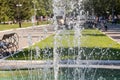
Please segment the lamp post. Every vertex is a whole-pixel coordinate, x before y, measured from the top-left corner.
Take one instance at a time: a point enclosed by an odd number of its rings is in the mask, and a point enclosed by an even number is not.
[[[115,6],[115,2],[116,1],[112,0],[112,22],[114,19],[114,11],[115,13],[114,6],[115,8],[114,4]]]
[[[39,16],[37,15],[37,11],[40,11],[39,7],[37,10],[36,8],[36,16],[37,20],[36,18],[37,22],[37,25],[39,25]]]
[[[34,11],[33,22],[33,26],[35,26],[36,14],[37,8],[36,10],[36,6],[35,3],[36,5],[36,0],[31,1],[33,2],[34,7]]]
[[[23,6],[21,5],[23,4],[16,4],[17,8],[18,20],[19,26],[21,29],[21,23],[20,14],[19,7]]]

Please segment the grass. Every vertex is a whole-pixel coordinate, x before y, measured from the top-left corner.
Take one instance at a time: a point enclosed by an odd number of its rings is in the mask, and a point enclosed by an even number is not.
[[[120,49],[120,45],[109,38],[104,34],[101,32],[97,30],[93,30],[87,29],[83,31],[82,30],[81,45],[79,46],[84,47],[94,48],[93,47],[108,48],[106,47],[116,48]],[[67,47],[72,46],[70,47],[74,47],[74,35],[73,34],[75,33],[71,32],[69,36],[68,35],[64,35],[61,41],[61,42],[63,45],[61,46]],[[53,35],[48,38],[40,42],[35,44],[34,47],[37,46],[39,46],[41,48],[48,47],[46,46],[51,47],[53,47],[54,38],[53,40],[54,35]]]
[[[84,29],[86,30],[82,31],[82,35],[80,40],[81,40],[80,48],[77,47],[75,43],[79,39],[75,39],[74,32],[72,31],[65,31],[60,34],[56,40],[58,43],[57,47],[58,47],[57,53],[59,54],[61,59],[74,59],[78,58],[86,60],[86,59],[93,60],[120,60],[120,44],[119,44],[115,42],[109,38],[104,34],[101,32],[97,30],[91,29]],[[11,57],[7,59],[25,60],[29,60],[31,57],[31,52],[32,54],[32,59],[52,59],[53,57],[53,53],[54,39],[54,35],[52,35],[46,39],[41,41],[42,42],[37,43],[33,46],[28,49],[26,49],[18,54],[17,54],[12,57]],[[37,46],[41,49],[36,49],[36,47]],[[40,54],[36,54],[37,51]],[[40,56],[35,56],[38,55]],[[79,53],[80,51],[80,55]]]
[[[75,75],[71,74],[74,73],[75,73],[76,68],[61,68],[59,69],[58,80],[73,80],[74,77],[76,80],[81,77],[77,76],[79,75],[86,74],[84,75],[85,79],[93,80],[93,77],[94,77],[94,80],[119,80],[120,76],[120,70],[116,69],[97,69],[91,68],[93,69],[89,68],[91,69],[87,68],[77,68],[77,70]],[[9,71],[0,71],[0,80],[47,80],[45,79],[49,80],[47,79],[52,80],[54,80],[54,70],[51,68],[46,70],[43,68],[39,69],[36,69],[32,70],[28,69],[24,70],[17,70],[13,71],[15,70]],[[82,72],[77,72],[77,71],[81,71],[82,70]],[[81,73],[83,72],[84,70],[84,73]],[[96,76],[92,76],[94,75]]]
[[[84,30],[82,34],[83,34],[82,41],[81,39],[82,43],[81,46],[84,47],[88,46],[86,47],[92,47],[90,48],[95,47],[106,48],[110,47],[108,48],[112,47],[110,48],[116,48],[120,49],[120,45],[106,36],[106,35],[101,32],[97,30]],[[86,45],[87,46],[85,46],[85,45]]]
[[[6,30],[19,28],[19,25],[17,24],[9,24],[11,25],[5,24],[0,24],[0,31]],[[22,28],[29,27],[33,25],[33,24],[29,22],[25,22],[23,23],[22,24]],[[48,21],[43,21],[39,22],[39,25],[47,24],[51,23]]]
[[[76,79],[74,80],[80,79],[80,76],[77,75],[84,75],[84,78],[88,80],[89,78],[89,80],[93,80],[94,77],[94,80],[119,80],[120,76],[120,70],[116,69],[99,69],[89,68],[91,69],[87,68],[60,68],[59,71],[58,76],[58,80],[69,80],[67,79],[71,80]],[[54,70],[50,68],[50,69],[45,70],[44,68],[39,68],[41,69],[29,70],[19,70],[13,71],[15,70],[9,71],[0,71],[0,80],[47,80],[45,79],[50,80],[54,80]],[[75,73],[75,75],[72,74]],[[82,72],[77,72],[80,71]],[[85,73],[82,73],[83,72]],[[93,76],[94,75],[96,76]]]
[[[19,25],[17,24],[9,24],[11,25],[5,24],[0,24],[0,31],[5,30],[14,29],[19,28]],[[27,23],[22,23],[22,28],[28,27],[33,25],[31,24],[33,23],[29,23],[25,22]]]
[[[10,71],[12,70],[4,71],[0,71],[0,80],[23,80],[21,79],[26,80],[30,80],[31,78],[32,75],[32,80],[43,80],[43,76],[44,78],[43,73],[44,71],[40,69],[37,69],[33,70],[35,69],[31,70],[27,69],[23,70],[19,70],[15,69],[17,70],[14,70]],[[50,75],[50,71],[49,73],[47,71],[47,76],[49,74],[49,76],[53,76],[53,74]]]

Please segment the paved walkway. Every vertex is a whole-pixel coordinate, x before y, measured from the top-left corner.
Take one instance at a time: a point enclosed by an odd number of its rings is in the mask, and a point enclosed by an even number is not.
[[[108,30],[105,32],[103,32],[115,41],[119,43],[120,43],[120,24],[108,24]]]
[[[20,50],[30,45],[30,40],[32,45],[33,43],[34,45],[34,43],[46,38],[47,37],[52,34],[54,33],[53,26],[51,25],[43,25],[39,26],[27,28],[15,29],[7,31],[0,31],[0,40],[2,38],[4,34],[15,33],[17,33],[19,37],[19,50]]]

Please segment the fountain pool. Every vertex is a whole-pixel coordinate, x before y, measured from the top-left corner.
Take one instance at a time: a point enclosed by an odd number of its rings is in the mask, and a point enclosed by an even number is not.
[[[120,70],[112,69],[104,69],[88,68],[90,69],[82,68],[60,68],[59,71],[58,76],[58,80],[119,80],[120,78],[119,74],[120,75],[119,71],[120,73]],[[40,69],[35,69],[34,71],[34,68],[31,72],[28,70],[21,70],[5,71],[0,71],[0,80],[54,80],[54,72],[53,68],[48,69],[44,69],[42,68]],[[82,73],[83,74],[78,74],[78,73]]]

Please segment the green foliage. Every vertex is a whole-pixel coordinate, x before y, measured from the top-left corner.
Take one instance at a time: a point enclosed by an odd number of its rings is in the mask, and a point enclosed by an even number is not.
[[[36,10],[37,13],[37,16],[44,16],[51,15],[52,13],[52,0],[0,0],[0,22],[11,21],[9,20],[14,21],[23,20],[27,20],[31,19],[31,16],[36,15],[34,14]],[[21,6],[16,6],[20,4],[21,4]]]
[[[85,11],[89,11],[89,13],[92,13],[93,12],[92,9],[94,10],[94,13],[98,16],[102,15],[106,16],[108,11],[110,15],[111,13],[112,15],[112,9],[114,9],[114,11],[115,15],[120,14],[120,0],[83,0],[83,3]]]
[[[8,2],[3,0],[0,0],[0,22],[3,21],[5,21],[9,19],[7,15],[9,8],[9,6],[5,4],[8,4]]]
[[[50,16],[52,13],[52,0],[37,0],[36,7],[38,9],[37,12],[37,16]]]
[[[17,20],[18,20],[18,18],[22,20],[29,19],[31,18],[31,10],[32,8],[31,3],[33,2],[26,0],[0,0],[0,5],[1,3],[0,8],[1,12],[0,16],[2,16],[0,18],[1,22],[12,20],[12,21]],[[21,6],[16,6],[20,4],[21,4]]]

